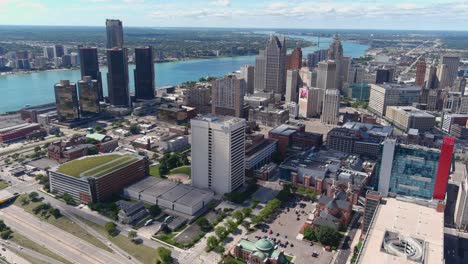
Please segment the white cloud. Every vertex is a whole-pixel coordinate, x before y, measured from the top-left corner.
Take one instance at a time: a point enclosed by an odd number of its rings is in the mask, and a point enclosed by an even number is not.
[[[209,3],[215,6],[227,7],[231,5],[231,1],[229,0],[217,0]]]

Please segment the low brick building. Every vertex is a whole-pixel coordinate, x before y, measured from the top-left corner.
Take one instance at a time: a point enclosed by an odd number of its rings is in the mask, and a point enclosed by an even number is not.
[[[293,147],[297,148],[304,149],[312,147],[320,147],[323,143],[323,135],[309,132],[305,132],[305,125],[295,125],[283,124],[271,130],[268,135],[269,138],[278,140],[278,150],[280,154],[284,157],[286,156],[286,153],[289,147]]]

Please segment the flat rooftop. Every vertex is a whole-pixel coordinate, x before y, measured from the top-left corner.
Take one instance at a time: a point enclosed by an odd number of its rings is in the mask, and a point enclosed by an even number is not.
[[[106,155],[89,156],[80,158],[63,164],[57,167],[56,170],[57,172],[78,178],[87,177],[94,177],[99,178],[134,162],[142,158],[135,155],[127,154],[110,154]]]
[[[412,263],[422,263],[417,261],[412,261],[405,256],[399,256],[387,253],[382,247],[384,236],[388,231],[398,233],[400,237],[409,237],[419,240],[424,241],[423,260],[423,264],[438,264],[444,262],[443,244],[444,238],[444,213],[438,213],[432,208],[417,204],[398,200],[394,198],[382,199],[383,203],[379,207],[374,218],[374,222],[371,224],[368,235],[364,243],[360,258],[358,263],[366,264],[383,263],[389,264]]]

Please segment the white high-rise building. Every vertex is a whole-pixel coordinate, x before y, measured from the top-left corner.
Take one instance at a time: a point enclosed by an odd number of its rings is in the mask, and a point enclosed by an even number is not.
[[[299,116],[304,118],[311,117],[315,117],[321,114],[322,108],[324,93],[323,89],[313,87],[311,88],[304,87],[299,90]]]
[[[237,189],[243,185],[245,181],[245,134],[246,120],[228,116],[210,115],[199,116],[191,120],[191,149],[192,163],[191,167],[192,175],[192,185],[199,188],[207,188],[213,190],[219,194],[223,194],[231,192]]]
[[[327,89],[329,90],[325,90],[322,113],[321,118],[321,122],[325,124],[332,125],[337,125],[339,121],[339,113],[340,97],[340,93],[338,89]]]
[[[253,94],[254,92],[254,66],[250,65],[245,65],[240,68],[240,78],[244,79],[246,83],[246,93],[249,94]]]
[[[447,65],[447,69],[446,80],[447,81],[446,85],[451,86],[452,86],[457,77],[458,73],[458,70],[460,62],[460,57],[451,55],[443,55],[440,60],[440,64],[444,64]]]

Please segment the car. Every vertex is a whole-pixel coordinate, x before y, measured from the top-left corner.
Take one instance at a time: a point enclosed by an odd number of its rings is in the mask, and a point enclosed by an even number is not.
[[[271,229],[269,232],[270,236],[273,232]]]
[[[277,233],[276,236],[279,236],[281,234]]]
[[[318,253],[314,252],[313,254],[312,252],[312,257],[318,258],[317,257],[320,255]]]
[[[294,243],[293,245],[291,242],[290,247],[294,247]]]
[[[19,193],[18,192],[14,192],[13,195],[19,195]]]
[[[2,248],[2,251],[6,251],[6,249],[4,248]]]
[[[298,221],[301,219],[298,217],[297,220]]]
[[[314,245],[313,242],[310,242],[310,246],[313,246]]]

